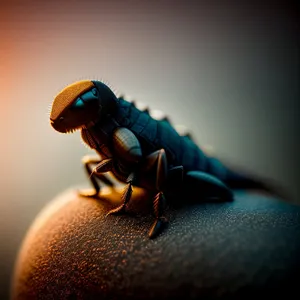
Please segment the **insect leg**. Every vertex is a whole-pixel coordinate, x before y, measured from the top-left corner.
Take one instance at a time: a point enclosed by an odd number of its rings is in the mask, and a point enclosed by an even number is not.
[[[162,216],[165,205],[165,198],[162,191],[166,181],[167,173],[167,159],[166,154],[164,148],[149,155],[146,160],[150,168],[154,166],[156,167],[156,185],[155,187],[158,192],[153,199],[153,209],[155,217],[155,220],[149,231],[149,238],[154,238],[161,232],[163,225],[164,218]]]
[[[207,173],[199,171],[188,171],[185,177],[184,184],[184,189],[194,194],[198,192],[199,193],[206,198],[211,199],[225,200],[225,201],[233,199],[233,193],[229,187],[216,177]]]
[[[154,238],[160,233],[163,228],[163,223],[164,225],[165,218],[162,216],[165,205],[165,198],[163,193],[161,192],[160,192],[156,194],[153,200],[153,209],[155,217],[155,220],[152,225],[149,231],[149,235],[148,233],[149,238]]]
[[[155,185],[156,190],[161,191],[164,183],[165,183],[167,175],[167,159],[166,154],[164,149],[160,149],[148,155],[146,159],[145,164],[146,165],[145,170],[146,172],[152,169],[156,169],[155,175],[156,180]]]
[[[97,197],[100,191],[100,187],[96,179],[97,178],[105,184],[109,186],[113,186],[113,182],[104,174],[97,172],[93,172],[93,170],[91,166],[93,164],[98,164],[102,162],[99,158],[87,155],[83,157],[82,162],[83,163],[88,175],[91,182],[94,188],[94,191],[81,191],[78,193],[82,196],[87,197]]]
[[[128,202],[130,201],[132,193],[132,182],[134,178],[134,174],[132,172],[128,177],[126,183],[127,181],[127,185],[126,185],[121,198],[123,203],[121,205],[114,209],[110,210],[107,214],[107,215],[114,214],[119,214],[125,212],[125,209]]]

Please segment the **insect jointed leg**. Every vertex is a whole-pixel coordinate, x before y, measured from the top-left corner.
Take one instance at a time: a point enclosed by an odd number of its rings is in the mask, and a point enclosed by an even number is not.
[[[189,171],[186,175],[185,182],[187,190],[194,190],[195,188],[201,193],[202,197],[211,200],[230,201],[233,199],[233,192],[229,187],[216,177],[210,174],[204,172],[198,171]],[[198,191],[194,191],[195,193]]]
[[[165,205],[165,198],[162,190],[166,181],[168,168],[167,165],[167,159],[166,154],[164,149],[159,149],[161,150],[156,151],[149,155],[146,159],[147,165],[148,163],[149,168],[156,168],[156,188],[157,192],[153,199],[153,209],[155,220],[149,231],[149,238],[154,238],[161,232],[165,219],[162,215]]]
[[[132,182],[134,178],[134,174],[132,172],[127,179],[127,183],[122,194],[121,200],[122,198],[122,204],[116,208],[109,211],[106,216],[110,215],[111,214],[120,214],[124,212],[125,212],[126,206],[130,200],[131,199],[132,191]]]
[[[108,171],[103,170],[103,165],[107,170],[109,166],[110,168],[110,164],[108,164],[107,160],[101,160],[97,157],[87,155],[83,157],[82,162],[83,163],[89,178],[95,190],[91,191],[79,191],[80,196],[87,197],[97,197],[99,194],[100,190],[100,186],[96,179],[97,178],[98,179],[105,184],[111,187],[114,185],[112,181],[104,174],[103,173]],[[94,168],[92,168],[93,163],[98,165]],[[101,171],[101,167],[102,165],[102,169]]]

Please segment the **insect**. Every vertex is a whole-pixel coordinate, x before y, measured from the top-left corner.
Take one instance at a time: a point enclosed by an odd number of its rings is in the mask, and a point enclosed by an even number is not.
[[[170,123],[167,118],[160,120],[153,119],[147,110],[142,111],[137,108],[134,103],[126,101],[123,97],[117,97],[109,87],[100,81],[82,80],[65,87],[54,99],[50,117],[50,122],[53,128],[59,132],[66,133],[80,129],[83,141],[100,155],[96,159],[85,155],[83,162],[94,189],[92,193],[81,192],[81,195],[88,197],[96,197],[100,191],[99,181],[113,187],[112,181],[104,174],[110,171],[117,179],[125,184],[124,190],[122,194],[122,204],[107,214],[114,214],[123,213],[132,195],[132,186],[138,186],[150,191],[153,195],[153,210],[155,219],[149,231],[149,237],[154,238],[162,231],[164,220],[163,213],[165,202],[165,195],[168,189],[175,189],[179,187],[185,182],[191,182],[198,187],[200,195],[204,190],[212,191],[211,196],[226,200],[233,200],[232,187],[253,186],[260,186],[257,182],[232,171],[217,159],[206,155],[196,144],[189,135],[181,136]],[[92,164],[96,166],[92,170]]]

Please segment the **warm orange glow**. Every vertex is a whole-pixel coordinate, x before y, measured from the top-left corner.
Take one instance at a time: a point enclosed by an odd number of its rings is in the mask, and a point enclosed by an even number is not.
[[[9,94],[13,86],[13,79],[16,63],[15,65],[16,54],[15,47],[14,38],[8,27],[3,29],[1,22],[0,24],[0,36],[1,40],[0,55],[0,96],[1,94],[0,101],[1,106],[0,113],[5,117],[6,113],[2,114],[9,104]]]

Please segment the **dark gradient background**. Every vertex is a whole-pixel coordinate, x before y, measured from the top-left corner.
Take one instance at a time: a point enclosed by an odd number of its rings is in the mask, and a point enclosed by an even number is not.
[[[63,190],[71,186],[84,183],[88,184],[80,162],[82,156],[90,152],[80,141],[79,133],[64,136],[53,131],[49,124],[48,108],[54,96],[66,85],[80,79],[102,79],[109,84],[118,92],[127,94],[155,109],[160,109],[170,115],[173,122],[190,128],[199,144],[212,146],[217,155],[258,175],[274,179],[290,192],[292,202],[299,203],[299,135],[299,39],[298,6],[294,2],[282,1],[269,1],[260,4],[250,1],[206,1],[81,1],[34,1],[8,1],[1,4],[0,17],[0,116],[1,156],[0,263],[0,299],[6,299],[14,261],[23,236],[33,219],[46,203]]]

